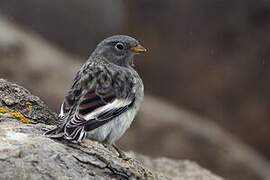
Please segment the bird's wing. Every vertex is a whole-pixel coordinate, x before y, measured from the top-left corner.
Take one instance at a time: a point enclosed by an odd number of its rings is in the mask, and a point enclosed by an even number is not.
[[[75,104],[76,101],[80,98],[82,91],[82,87],[79,85],[81,84],[80,79],[80,74],[81,73],[77,72],[73,80],[73,82],[72,86],[67,95],[64,99],[63,103],[62,103],[59,115],[60,120],[61,119],[65,119],[68,115],[71,109]]]
[[[84,88],[76,88],[76,84],[74,88],[78,92],[70,92],[66,97],[62,106],[61,111],[62,115],[67,117],[64,130],[66,138],[75,141],[81,141],[85,135],[85,131],[90,131],[99,127],[105,124],[121,114],[127,110],[133,103],[135,99],[135,95],[132,93],[130,85],[132,83],[126,83],[130,80],[127,77],[118,79],[115,75],[112,80],[111,74],[107,73],[101,73],[101,75],[92,76],[87,76],[90,78],[81,78],[89,84]],[[81,85],[86,82],[79,82],[80,80],[77,82]]]

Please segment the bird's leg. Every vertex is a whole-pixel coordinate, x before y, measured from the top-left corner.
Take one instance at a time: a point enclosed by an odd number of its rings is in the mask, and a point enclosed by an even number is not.
[[[114,144],[112,144],[112,147],[116,150],[119,155],[119,157],[125,160],[129,160],[129,156],[128,158],[125,153],[119,148]]]

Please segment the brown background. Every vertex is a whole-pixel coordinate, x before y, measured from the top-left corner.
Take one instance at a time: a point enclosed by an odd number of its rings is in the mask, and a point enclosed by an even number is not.
[[[115,34],[127,34],[136,37],[150,51],[145,55],[137,58],[137,68],[144,80],[146,93],[161,97],[200,116],[207,117],[259,151],[268,159],[270,158],[270,145],[269,141],[270,135],[270,61],[270,1],[260,0],[206,0],[202,1],[188,0],[148,0],[126,1],[116,0],[112,1],[102,0],[89,1],[85,0],[70,1],[62,0],[52,1],[36,0],[0,0],[0,12],[6,16],[10,21],[38,34],[52,43],[62,50],[74,55],[78,56],[82,59],[86,59],[99,41],[108,36]],[[61,100],[48,97],[42,97],[52,108],[57,111]],[[170,157],[175,157],[172,153]]]

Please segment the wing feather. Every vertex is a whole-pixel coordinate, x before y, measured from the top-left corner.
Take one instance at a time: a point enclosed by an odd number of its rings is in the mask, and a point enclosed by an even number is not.
[[[127,111],[130,106],[132,106],[135,100],[135,94],[131,91],[132,87],[126,87],[127,85],[131,86],[132,84],[127,77],[119,77],[124,75],[118,72],[114,75],[109,72],[105,72],[104,67],[102,70],[98,69],[99,70],[93,69],[91,72],[91,67],[85,75],[79,78],[79,73],[77,73],[74,79],[74,82],[71,89],[68,93],[63,102],[59,116],[65,120],[64,126],[61,127],[61,132],[63,132],[66,139],[73,141],[80,141],[86,136],[86,132],[90,131],[103,125],[112,120],[116,117]],[[94,72],[99,73],[93,75]]]

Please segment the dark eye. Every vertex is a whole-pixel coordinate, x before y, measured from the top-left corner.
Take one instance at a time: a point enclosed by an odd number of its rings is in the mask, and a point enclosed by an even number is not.
[[[117,50],[123,50],[124,48],[124,47],[123,43],[120,43],[120,42],[116,44],[115,47]]]

